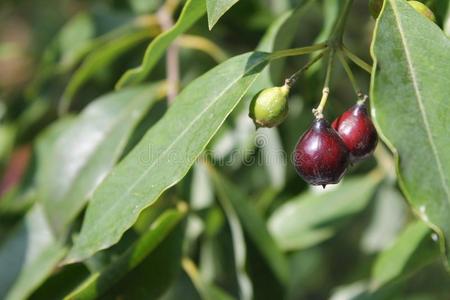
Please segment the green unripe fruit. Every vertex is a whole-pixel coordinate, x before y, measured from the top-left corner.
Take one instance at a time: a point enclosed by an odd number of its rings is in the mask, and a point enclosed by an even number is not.
[[[253,120],[257,128],[262,127],[273,127],[278,125],[283,122],[287,115],[288,111],[288,104],[287,97],[289,93],[289,86],[286,84],[280,87],[274,87],[265,89],[259,92],[251,101],[249,115]]]
[[[383,4],[383,0],[370,0],[369,3],[369,9],[372,16],[376,19],[379,15],[381,11]]]
[[[426,17],[433,22],[436,22],[436,19],[434,13],[424,4],[418,1],[408,1],[408,2],[415,10],[421,14]]]

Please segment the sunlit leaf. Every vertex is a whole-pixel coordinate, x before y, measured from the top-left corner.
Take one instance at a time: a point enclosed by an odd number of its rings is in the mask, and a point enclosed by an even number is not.
[[[151,128],[136,147],[130,152],[104,181],[96,191],[86,213],[81,231],[71,252],[71,260],[79,260],[85,258],[116,243],[125,231],[132,226],[141,211],[156,201],[165,190],[179,181],[187,172],[229,114],[240,100],[266,63],[267,55],[260,53],[248,53],[230,59],[194,81],[177,96],[173,104],[161,120]]]
[[[108,173],[119,158],[127,142],[135,127],[158,97],[158,85],[151,85],[147,87],[138,87],[128,89],[103,96],[89,105],[65,132],[59,135],[52,145],[41,145],[46,148],[45,161],[39,166],[40,170],[38,175],[38,200],[42,202],[51,224],[58,234],[63,233],[72,220],[76,217],[84,206],[94,190]]]
[[[188,0],[185,4],[182,12],[175,25],[167,31],[161,34],[151,42],[146,51],[141,65],[133,69],[129,70],[121,77],[116,86],[117,88],[121,88],[127,85],[136,84],[143,81],[163,55],[165,51],[176,38],[190,28],[206,11],[206,7],[205,0]]]
[[[372,80],[371,92],[372,96],[372,114],[376,122],[380,135],[397,157],[397,164],[399,183],[407,199],[419,216],[439,234],[443,249],[447,249],[447,256],[449,260],[450,238],[450,150],[450,143],[447,117],[450,110],[450,65],[449,61],[450,42],[441,29],[418,13],[404,1],[390,0],[385,3],[384,10],[378,20],[372,48],[372,53],[376,63]]]
[[[431,232],[425,224],[417,220],[416,222],[409,224],[396,240],[393,245],[381,253],[375,262],[372,272],[372,287],[378,288],[402,276],[406,276],[419,269],[437,258],[439,254],[437,243],[432,241]]]
[[[236,4],[239,0],[206,0],[207,9],[208,17],[208,21],[209,29],[211,30],[218,21],[232,6]]]
[[[376,173],[362,177],[348,179],[331,191],[322,193],[306,192],[287,202],[277,209],[270,217],[268,221],[269,230],[281,248],[285,250],[292,250],[310,247],[333,235],[334,228],[329,226],[331,222],[343,219],[353,215],[365,208],[371,198],[380,177]]]

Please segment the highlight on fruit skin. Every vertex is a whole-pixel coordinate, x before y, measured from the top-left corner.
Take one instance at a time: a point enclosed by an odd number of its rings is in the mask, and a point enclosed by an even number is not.
[[[426,17],[433,22],[436,22],[436,19],[434,13],[424,4],[422,2],[416,1],[410,0],[412,1],[408,1],[408,2],[415,10],[421,14]]]
[[[277,126],[283,122],[287,116],[288,112],[288,96],[290,88],[287,84],[280,87],[274,87],[265,89],[256,94],[252,100],[250,105],[249,114],[257,128],[262,127],[273,127]]]
[[[358,102],[333,121],[332,126],[339,135],[349,151],[351,162],[355,162],[363,159],[372,154],[375,149],[378,142],[378,135],[374,126],[369,116],[366,105],[364,103]]]
[[[321,185],[324,187],[329,184],[335,184],[339,182],[345,173],[349,162],[349,154],[347,149],[343,142],[337,133],[324,118],[319,118],[314,120],[309,130],[306,131],[299,140],[294,151],[294,165],[298,174],[308,183],[312,185]]]

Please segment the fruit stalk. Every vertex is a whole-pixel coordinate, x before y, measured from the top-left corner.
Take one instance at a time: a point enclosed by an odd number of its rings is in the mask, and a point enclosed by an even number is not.
[[[323,118],[323,110],[327,102],[328,97],[330,89],[329,87],[331,79],[331,74],[332,74],[335,55],[335,51],[334,49],[330,49],[328,60],[326,75],[324,86],[322,92],[322,96],[319,104],[317,108],[313,109],[313,114],[315,115],[316,119],[320,119]]]

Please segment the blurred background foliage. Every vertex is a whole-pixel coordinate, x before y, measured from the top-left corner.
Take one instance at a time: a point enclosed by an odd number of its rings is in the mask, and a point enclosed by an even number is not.
[[[161,196],[162,200],[141,214],[137,222],[116,245],[80,263],[69,265],[50,263],[49,272],[38,274],[42,264],[28,267],[27,263],[50,233],[34,204],[41,201],[40,183],[55,179],[47,177],[46,165],[52,163],[51,146],[78,117],[85,107],[98,97],[112,91],[122,74],[140,63],[148,44],[163,30],[155,15],[164,2],[156,0],[34,0],[2,0],[0,4],[0,175],[0,298],[60,299],[68,295],[70,299],[104,298],[109,299],[251,299],[450,299],[450,280],[438,252],[437,237],[412,214],[396,183],[392,157],[381,144],[373,158],[352,167],[342,184],[321,189],[309,187],[297,176],[289,160],[295,144],[312,119],[311,110],[318,102],[324,73],[319,64],[307,72],[291,92],[289,119],[277,129],[255,129],[247,115],[249,102],[253,94],[270,83],[278,85],[305,63],[307,58],[290,58],[284,62],[271,65],[228,118],[207,148],[203,156],[182,181]],[[256,49],[267,51],[307,45],[324,40],[331,28],[337,12],[337,0],[310,1],[292,0],[241,0],[224,15],[210,32],[205,15],[178,39],[180,71],[180,89],[227,58]],[[346,28],[345,40],[348,47],[365,60],[370,61],[369,49],[374,25],[366,1],[355,1]],[[159,99],[134,122],[116,161],[125,156],[167,109],[167,103]],[[327,114],[332,120],[355,102],[355,96],[342,68],[338,67],[335,72]],[[166,80],[166,59],[160,59],[146,81],[155,83]],[[370,76],[355,67],[354,72],[364,91],[368,90]],[[446,19],[437,2],[429,1],[442,27]],[[49,260],[60,261],[67,249],[63,246],[50,254]],[[70,225],[71,233],[76,235],[83,218],[79,213]],[[175,18],[181,11],[182,3],[175,4]],[[61,114],[61,105],[67,105],[69,111]],[[80,145],[89,141],[80,135]],[[69,237],[63,244],[71,246]]]

